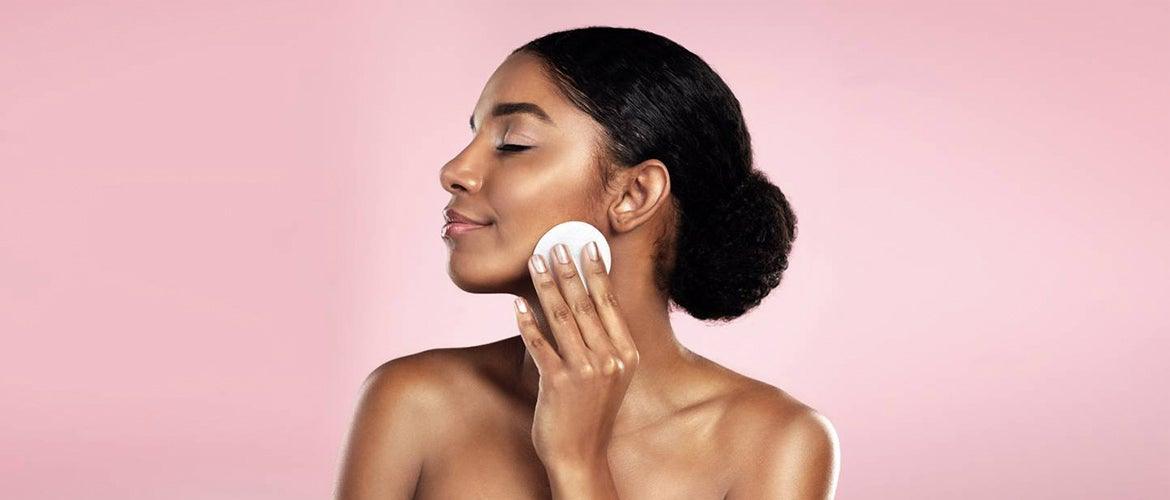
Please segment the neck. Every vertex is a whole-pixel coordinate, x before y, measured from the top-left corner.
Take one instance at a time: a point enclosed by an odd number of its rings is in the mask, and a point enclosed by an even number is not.
[[[610,285],[620,304],[622,314],[639,353],[639,364],[634,373],[615,420],[613,432],[614,436],[636,430],[668,412],[671,405],[670,381],[676,379],[687,366],[686,361],[694,360],[696,356],[677,341],[669,319],[667,301],[654,286],[649,272],[634,273],[616,266],[610,272]],[[527,349],[523,347],[523,357],[519,368],[521,390],[531,400],[535,401],[538,391],[539,371]],[[533,290],[522,295],[528,302],[546,341],[555,346],[556,342],[547,321],[538,297]]]

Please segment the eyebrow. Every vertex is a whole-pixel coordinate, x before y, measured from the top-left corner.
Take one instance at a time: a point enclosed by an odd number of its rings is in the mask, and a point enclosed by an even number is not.
[[[555,126],[555,122],[551,118],[543,109],[534,103],[524,102],[506,102],[496,104],[491,111],[491,117],[498,117],[507,115],[520,113],[531,114],[546,123]],[[469,119],[469,125],[472,131],[475,131],[474,112]]]

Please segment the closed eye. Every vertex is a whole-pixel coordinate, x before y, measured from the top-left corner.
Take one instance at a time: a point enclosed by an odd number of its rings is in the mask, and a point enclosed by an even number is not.
[[[532,146],[519,145],[513,144],[504,144],[497,147],[497,150],[504,152],[517,152],[526,150],[531,148]]]

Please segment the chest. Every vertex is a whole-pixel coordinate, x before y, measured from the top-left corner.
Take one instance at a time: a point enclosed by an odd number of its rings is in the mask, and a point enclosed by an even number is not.
[[[527,430],[521,428],[503,429],[480,429],[454,436],[424,468],[415,496],[415,500],[461,499],[512,499],[521,500],[552,499],[547,474],[533,447]],[[675,432],[660,432],[614,442],[610,449],[611,472],[621,498],[680,500],[722,499],[727,490],[729,470],[717,442],[704,441],[700,435],[689,439]]]

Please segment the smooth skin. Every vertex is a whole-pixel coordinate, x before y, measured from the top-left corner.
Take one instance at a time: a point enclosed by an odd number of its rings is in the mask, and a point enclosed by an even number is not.
[[[677,341],[670,323],[667,298],[653,285],[654,244],[674,220],[668,169],[655,158],[621,170],[613,182],[601,186],[596,153],[605,136],[599,125],[560,94],[533,55],[511,54],[489,78],[472,115],[473,140],[439,172],[443,187],[453,195],[449,206],[491,224],[445,240],[449,250],[448,274],[459,288],[472,293],[509,293],[525,303],[527,311],[514,310],[513,336],[482,345],[432,349],[390,360],[374,370],[364,382],[344,452],[335,493],[337,500],[406,499],[833,499],[840,467],[838,437],[829,419],[777,387],[739,374],[687,349]],[[584,220],[601,230],[611,245],[612,269],[583,255],[580,274],[572,264],[543,259],[547,271],[540,274],[530,262],[532,248],[547,229],[566,220]],[[544,112],[545,119],[512,106],[494,114],[501,103],[533,103]],[[587,293],[579,280],[590,280]]]

